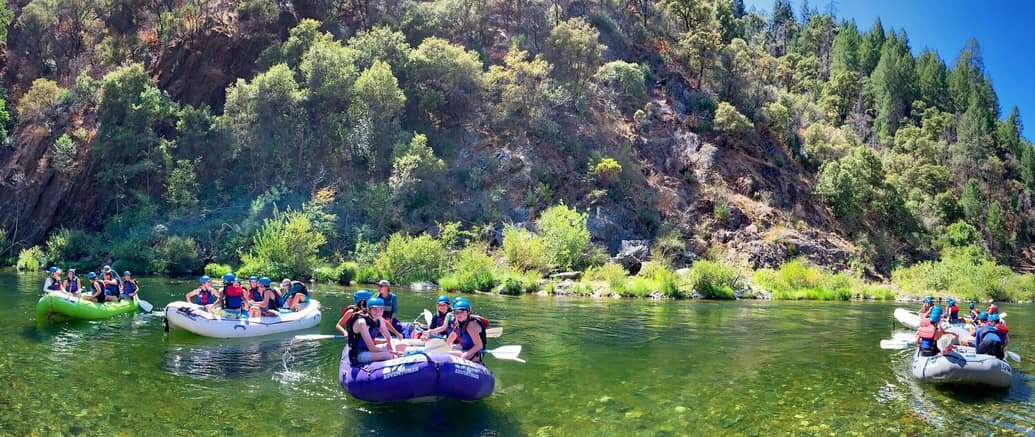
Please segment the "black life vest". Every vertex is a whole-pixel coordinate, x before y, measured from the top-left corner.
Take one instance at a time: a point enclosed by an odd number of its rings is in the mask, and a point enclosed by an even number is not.
[[[362,319],[366,321],[371,338],[373,338],[379,330],[380,326],[380,322],[375,320],[365,313],[356,313],[347,321],[346,326],[347,338],[349,350],[349,357],[352,362],[355,363],[360,352],[367,351],[367,347],[360,334],[355,333],[353,328],[357,321]]]

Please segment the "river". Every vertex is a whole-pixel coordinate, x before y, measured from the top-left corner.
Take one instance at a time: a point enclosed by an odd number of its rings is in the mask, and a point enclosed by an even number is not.
[[[908,352],[879,350],[878,341],[891,333],[893,303],[741,302],[565,299],[537,297],[468,296],[474,310],[505,330],[491,345],[521,344],[527,364],[486,359],[497,380],[495,393],[485,401],[377,405],[351,399],[338,384],[337,371],[343,341],[292,342],[292,336],[237,340],[208,339],[177,330],[165,333],[159,309],[194,286],[193,281],[143,278],[142,295],[156,306],[156,312],[95,322],[37,323],[34,310],[43,276],[0,273],[0,339],[0,434],[257,435],[309,434],[320,435],[561,435],[848,434],[991,433],[1032,434],[1035,420],[1034,384],[1025,369],[1035,357],[1029,333],[1035,330],[1035,313],[1029,305],[1002,305],[1010,323],[1014,350],[1027,361],[1016,366],[1010,391],[976,392],[917,384],[910,379]],[[318,285],[313,295],[325,305],[321,326],[301,333],[332,333],[341,307],[350,299],[351,289]],[[401,315],[412,318],[433,305],[435,294],[398,291]]]

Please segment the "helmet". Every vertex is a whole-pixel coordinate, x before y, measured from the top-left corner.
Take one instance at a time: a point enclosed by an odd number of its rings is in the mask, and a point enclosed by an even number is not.
[[[363,301],[367,301],[373,294],[368,290],[359,290],[353,293],[353,301],[355,305],[359,305]]]
[[[942,311],[942,307],[935,307],[931,309],[931,314],[941,314],[943,310]]]
[[[997,322],[1000,320],[1000,316],[997,314],[990,314],[988,318],[990,322]]]
[[[211,278],[208,276],[203,276],[199,278],[199,283],[204,284],[210,282],[211,282]]]
[[[89,272],[87,275],[88,279],[95,279],[97,278],[97,274],[94,272]]]
[[[987,313],[985,312],[981,312],[978,317],[979,320],[984,321],[988,320],[989,317]]]
[[[231,273],[227,273],[223,275],[222,280],[223,278],[223,282],[228,283],[235,281],[236,277],[232,272]]]
[[[933,303],[933,299],[930,297],[925,297],[923,300],[923,302],[929,304]]]
[[[384,305],[384,300],[378,297],[374,297],[367,300],[367,304],[368,308],[379,308],[377,307],[383,308],[385,304]]]
[[[469,312],[471,311],[471,307],[469,303],[466,299],[460,299],[455,302],[454,309],[459,310],[465,310]]]
[[[974,309],[976,305],[975,302],[971,301],[968,304],[969,308]]]
[[[67,270],[69,272],[75,274],[77,270],[75,268],[71,268]]]
[[[272,283],[270,278],[266,277],[264,277],[259,279],[259,284],[265,287],[269,287]]]
[[[937,323],[940,319],[942,314],[933,312],[929,316],[931,323]]]
[[[391,285],[389,281],[387,280],[381,280],[378,282],[378,286],[389,286]]]
[[[440,304],[444,303],[445,304],[449,304],[450,302],[449,297],[446,295],[440,295],[436,300],[436,304]]]
[[[947,301],[950,306],[955,305],[956,302],[953,298],[949,298]]]
[[[131,272],[129,271],[124,271],[123,274],[123,276],[132,276]]]
[[[254,276],[249,276],[248,280],[251,281],[258,281],[259,279],[258,277],[253,275]]]
[[[48,270],[49,273],[51,274],[56,273],[60,271],[60,269],[55,266],[51,266]]]

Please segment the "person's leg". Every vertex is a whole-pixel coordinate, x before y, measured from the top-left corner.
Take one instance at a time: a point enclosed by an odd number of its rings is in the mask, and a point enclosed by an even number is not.
[[[365,351],[359,353],[357,357],[357,363],[369,363],[379,361],[384,361],[392,359],[394,357],[392,353],[388,352],[373,352]]]

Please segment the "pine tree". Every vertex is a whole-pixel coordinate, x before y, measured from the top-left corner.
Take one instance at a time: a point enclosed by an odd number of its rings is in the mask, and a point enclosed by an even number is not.
[[[862,38],[853,19],[843,23],[835,37],[832,49],[830,71],[832,73],[840,71],[858,71],[860,66],[860,47],[862,43]]]
[[[874,95],[877,117],[874,122],[874,128],[880,141],[885,144],[890,144],[902,118],[909,115],[914,93],[913,87],[915,70],[914,60],[907,47],[900,43],[897,37],[892,36],[884,43],[880,59],[871,77],[871,91]]]
[[[917,97],[922,100],[930,106],[936,107],[942,110],[951,110],[950,99],[948,94],[947,77],[948,73],[946,65],[938,56],[936,52],[929,50],[925,50],[917,60],[916,66],[917,78]]]
[[[962,195],[960,199],[960,206],[968,223],[975,224],[981,224],[982,213],[985,207],[983,196],[975,179],[969,179],[965,187]]]
[[[882,50],[885,40],[885,32],[880,19],[878,18],[863,38],[859,53],[859,60],[860,72],[865,75],[870,75],[877,65],[880,59]]]

